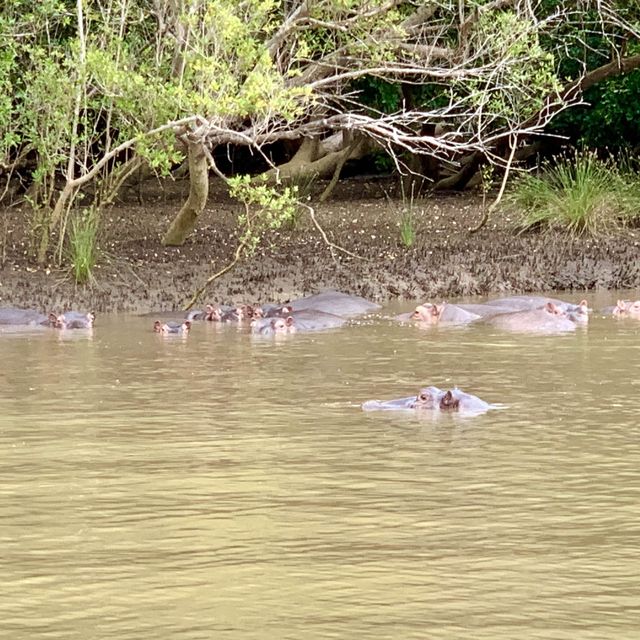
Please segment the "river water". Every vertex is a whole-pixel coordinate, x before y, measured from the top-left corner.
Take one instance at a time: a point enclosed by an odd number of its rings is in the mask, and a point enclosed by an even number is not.
[[[425,331],[372,318],[338,331],[264,339],[230,327],[198,324],[186,339],[153,335],[149,318],[103,316],[92,332],[11,332],[0,334],[0,571],[0,634],[1,638],[218,639],[565,639],[640,638],[640,323],[595,317],[586,331],[555,337],[513,335],[482,327]],[[458,387],[506,407],[473,418],[360,411],[362,401],[406,396],[429,384]]]

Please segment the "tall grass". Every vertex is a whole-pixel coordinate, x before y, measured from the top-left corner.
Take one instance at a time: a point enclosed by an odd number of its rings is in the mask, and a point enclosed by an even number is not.
[[[404,207],[401,215],[400,224],[400,239],[402,243],[406,248],[410,248],[415,243],[416,237],[416,232],[413,215],[413,209],[410,207]]]
[[[402,208],[400,214],[399,228],[400,240],[402,244],[405,248],[410,248],[415,243],[417,235],[415,226],[414,211],[415,207],[414,188],[413,183],[411,192],[408,196],[405,191],[404,181],[400,180],[402,203]]]
[[[72,265],[72,272],[77,283],[81,284],[94,280],[93,274],[99,255],[99,249],[97,243],[97,237],[99,225],[99,215],[97,210],[92,208],[73,218],[70,231],[68,252],[70,261]]]
[[[640,220],[640,179],[630,169],[616,166],[612,160],[601,160],[593,152],[577,152],[573,157],[560,159],[551,164],[545,164],[537,174],[526,174],[517,179],[505,200],[509,207],[517,211],[517,225],[523,230],[544,226],[566,229],[573,233],[595,235]]]

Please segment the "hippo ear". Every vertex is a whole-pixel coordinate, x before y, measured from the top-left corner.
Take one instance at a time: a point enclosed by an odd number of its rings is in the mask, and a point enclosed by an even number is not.
[[[446,303],[443,302],[441,305],[432,304],[430,310],[431,315],[435,317],[439,316],[442,312]]]
[[[588,307],[588,303],[586,299],[582,299],[578,305],[579,307],[583,307],[582,306]]]
[[[48,321],[51,326],[55,326],[57,323],[58,317],[52,312],[51,312],[48,317]]]
[[[286,325],[288,326],[292,326],[294,323],[294,319],[292,316],[288,316],[285,321]]]
[[[87,314],[88,321],[89,320],[92,322],[94,322],[96,317],[96,313],[93,311],[92,311]]]
[[[208,314],[212,314],[215,310],[212,304],[207,304],[205,308],[206,313]]]
[[[624,300],[618,300],[617,303],[617,308],[623,311],[626,310],[626,305]]]
[[[550,313],[554,314],[558,312],[557,308],[553,302],[547,302],[545,306],[545,309]]]
[[[191,322],[188,320],[187,320],[183,323],[186,330],[190,330],[191,326]]]
[[[157,319],[154,323],[153,328],[154,332],[160,332],[161,330],[161,322],[158,320]]]

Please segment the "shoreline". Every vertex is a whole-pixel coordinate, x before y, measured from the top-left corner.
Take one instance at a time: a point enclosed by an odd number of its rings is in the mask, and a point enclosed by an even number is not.
[[[480,232],[468,234],[482,216],[482,197],[471,194],[443,194],[413,203],[412,217],[417,239],[410,249],[402,245],[398,228],[405,202],[387,199],[385,189],[359,181],[316,208],[316,217],[333,243],[360,257],[354,258],[328,247],[310,220],[304,217],[294,229],[280,230],[265,238],[255,255],[212,284],[199,302],[277,302],[331,288],[361,296],[383,304],[395,299],[421,301],[480,295],[562,291],[582,292],[640,288],[640,229],[628,229],[596,239],[549,231],[515,235],[512,222],[503,214],[496,214]],[[0,277],[0,306],[28,307],[40,310],[89,309],[99,312],[145,313],[179,311],[209,276],[229,262],[235,248],[235,217],[239,206],[218,193],[201,217],[196,231],[183,247],[161,247],[160,236],[181,204],[184,185],[178,184],[172,195],[146,199],[144,204],[117,205],[104,212],[100,245],[104,253],[96,269],[94,285],[77,286],[65,272],[51,267],[38,268],[26,258],[26,213],[19,209],[4,209],[5,230]],[[372,190],[377,197],[359,197]]]

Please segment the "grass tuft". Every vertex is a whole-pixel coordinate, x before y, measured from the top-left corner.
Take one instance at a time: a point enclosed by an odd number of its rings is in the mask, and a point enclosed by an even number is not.
[[[626,166],[617,167],[612,160],[601,160],[594,153],[587,151],[578,151],[573,158],[561,158],[554,163],[545,164],[537,174],[525,174],[516,180],[505,201],[510,208],[517,211],[517,224],[522,231],[539,227],[561,228],[576,234],[596,235],[640,220],[640,181],[637,175]]]
[[[401,215],[400,224],[400,238],[402,243],[406,248],[410,248],[415,243],[416,237],[416,233],[413,216],[413,211],[411,207],[404,207]]]
[[[94,279],[93,273],[99,256],[99,249],[97,243],[97,236],[99,225],[99,215],[97,209],[88,209],[81,215],[75,217],[72,221],[69,237],[69,259],[72,264],[72,271],[76,282],[82,284]]]

